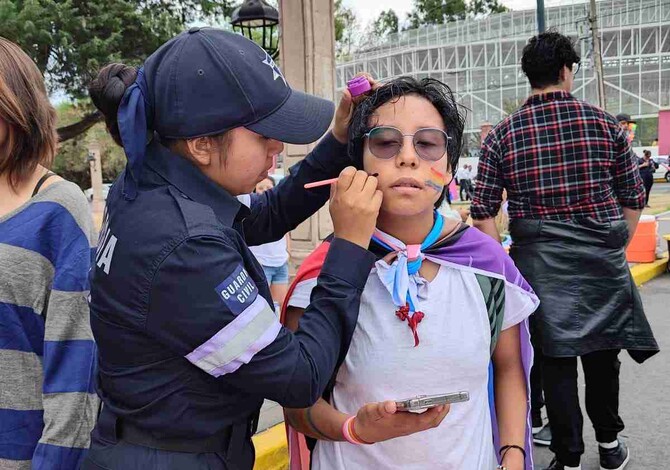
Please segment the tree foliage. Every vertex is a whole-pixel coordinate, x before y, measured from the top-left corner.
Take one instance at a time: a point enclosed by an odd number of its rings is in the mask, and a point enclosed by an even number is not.
[[[413,10],[408,14],[409,28],[413,29],[428,25],[437,25],[464,19],[467,14],[467,8],[465,0],[414,0]]]
[[[489,16],[487,15],[498,13],[502,13],[510,10],[506,7],[500,3],[500,0],[471,0],[468,6],[468,11],[471,16],[476,17]]]
[[[377,37],[384,37],[390,34],[398,32],[399,24],[399,19],[393,8],[382,12],[372,24],[372,33]]]
[[[185,29],[186,25],[198,19],[216,19],[228,16],[232,10],[231,0],[10,0],[0,0],[0,35],[20,45],[33,59],[44,76],[51,92],[62,93],[74,99],[80,99],[86,97],[86,86],[100,67],[110,62],[118,61],[130,64],[139,64],[165,41]],[[77,131],[66,137],[73,137],[84,131],[100,119],[90,106],[79,106],[89,121],[86,125],[70,128]]]
[[[95,141],[101,148],[101,154],[103,182],[113,182],[125,166],[126,160],[123,150],[115,144],[107,132],[103,123],[97,123],[87,132],[85,137],[82,135],[65,142],[61,142],[52,167],[53,171],[65,178],[77,184],[83,189],[91,187],[91,182],[89,166],[87,160],[89,144]],[[57,107],[58,120],[66,125],[75,121],[81,116],[81,104],[63,103]]]
[[[498,0],[414,0],[413,10],[408,15],[408,29],[418,28],[422,26],[444,24],[464,19],[468,17],[479,18],[487,16],[491,14],[504,12],[509,10]]]
[[[335,16],[334,20],[335,26],[335,38],[336,58],[341,59],[348,57],[359,44],[362,34],[359,22],[353,10],[343,5],[342,0],[335,0]]]

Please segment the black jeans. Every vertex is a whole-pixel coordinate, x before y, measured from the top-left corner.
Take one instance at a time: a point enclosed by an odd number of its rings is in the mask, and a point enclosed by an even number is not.
[[[459,194],[461,201],[471,200],[472,198],[472,184],[470,179],[461,179],[463,180],[459,180],[459,185],[460,187]],[[463,195],[464,190],[465,192],[465,198]]]
[[[645,204],[648,205],[650,195],[652,187],[654,183],[654,181],[653,174],[646,173],[643,177],[643,181],[645,189],[646,195],[646,197]]]
[[[577,377],[577,357],[558,358],[545,356],[542,360],[544,389],[547,412],[552,433],[552,441],[550,449],[556,454],[561,463],[568,466],[577,466],[584,451],[584,443],[582,438],[583,418],[579,403]],[[618,413],[619,403],[619,378],[620,362],[618,358],[619,349],[595,352],[581,356],[586,388],[585,402],[587,412],[595,430],[597,442],[605,443],[612,442],[617,439],[618,433],[624,429],[624,424]]]

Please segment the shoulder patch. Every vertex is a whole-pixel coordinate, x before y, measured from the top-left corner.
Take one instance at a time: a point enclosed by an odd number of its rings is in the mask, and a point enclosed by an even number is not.
[[[258,294],[258,289],[254,282],[249,275],[245,268],[240,264],[229,277],[228,277],[215,288],[219,296],[234,315],[238,315],[248,307],[256,298]]]

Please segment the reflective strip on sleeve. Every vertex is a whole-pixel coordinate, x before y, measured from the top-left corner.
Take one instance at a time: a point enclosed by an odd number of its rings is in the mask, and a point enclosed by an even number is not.
[[[253,303],[243,311],[232,321],[208,340],[186,356],[189,361],[212,376],[217,377],[236,371],[241,365],[246,364],[260,351],[273,342],[281,329],[281,325],[274,310],[260,294]]]

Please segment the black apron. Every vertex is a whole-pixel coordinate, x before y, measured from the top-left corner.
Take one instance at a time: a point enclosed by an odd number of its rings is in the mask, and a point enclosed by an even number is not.
[[[539,335],[535,344],[540,345],[544,354],[551,357],[575,357],[602,350],[626,349],[634,360],[640,363],[660,351],[643,310],[643,306],[625,257],[625,247],[629,234],[627,224],[624,220],[604,223],[589,219],[574,223],[526,219],[518,219],[511,222],[510,227],[513,244],[510,253],[521,273],[531,285],[541,301],[539,309],[534,313],[535,333]]]

